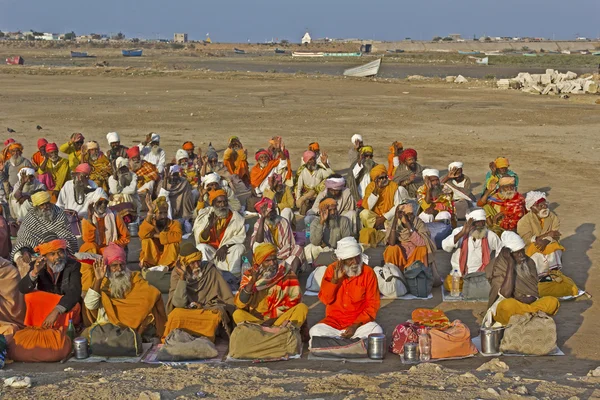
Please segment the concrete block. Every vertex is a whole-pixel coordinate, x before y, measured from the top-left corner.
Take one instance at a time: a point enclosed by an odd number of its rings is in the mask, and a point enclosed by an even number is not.
[[[548,75],[552,75],[556,72],[555,71],[554,69],[546,69],[546,72],[544,72]]]
[[[584,85],[583,84],[583,89],[584,93],[589,93],[594,94],[598,92],[598,84],[592,81],[586,81]]]
[[[541,82],[539,82],[543,85],[548,85],[552,83],[552,75],[550,74],[544,74],[542,75],[541,76]]]
[[[570,80],[575,79],[576,79],[578,75],[576,73],[569,71],[566,74],[566,78]]]
[[[447,76],[445,79],[447,83],[453,83],[455,81],[456,77],[457,76]]]
[[[530,88],[531,90],[538,93],[542,93],[543,92],[543,88],[536,84],[534,84],[530,86]]]
[[[461,75],[459,75],[454,81],[454,83],[462,84],[464,83],[468,83],[468,80]]]
[[[558,94],[558,90],[556,84],[548,84],[544,89],[542,93],[543,95],[554,94]]]
[[[531,74],[532,82],[535,84],[540,84],[541,82],[541,74]]]

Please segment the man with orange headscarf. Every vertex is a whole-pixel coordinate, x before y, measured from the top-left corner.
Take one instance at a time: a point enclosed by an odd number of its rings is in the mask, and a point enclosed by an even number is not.
[[[316,154],[310,150],[303,153],[304,168],[299,172],[295,190],[296,205],[301,215],[305,215],[312,208],[314,201],[319,193],[324,190],[324,180],[333,173],[328,163],[328,157],[326,153],[321,154],[321,160],[325,166],[324,168],[317,164]]]
[[[5,199],[0,199],[0,201],[4,200],[7,201],[9,196],[12,192],[14,187],[19,181],[19,171],[24,168],[32,168],[32,163],[22,155],[23,153],[23,146],[19,143],[15,142],[7,145],[8,153],[10,155],[10,159],[5,162],[4,167],[0,172],[0,180],[3,184],[3,188],[5,193]]]
[[[73,319],[73,323],[78,324],[80,317],[80,311],[79,302],[82,290],[80,266],[79,262],[67,256],[67,242],[50,232],[42,243],[34,249],[39,255],[31,264],[30,270],[21,280],[19,284],[19,291],[25,295],[25,301],[27,308],[25,319],[25,325],[49,328],[54,327],[55,323],[59,326],[68,327],[69,319]]]
[[[223,163],[231,175],[240,179],[245,184],[249,186],[250,182],[249,165],[247,159],[247,151],[243,146],[241,142],[237,136],[231,136],[228,146],[224,153],[223,159]]]
[[[213,262],[221,271],[227,271],[239,276],[241,272],[241,258],[245,251],[244,242],[246,238],[245,220],[239,213],[230,209],[227,194],[223,189],[209,191],[209,207],[205,207],[199,210],[193,226],[193,233],[198,250],[203,253],[203,259]]]
[[[60,157],[58,154],[58,146],[54,143],[49,143],[45,146],[46,152],[46,157],[44,158],[37,171],[38,175],[44,175],[48,178],[42,181],[46,186],[49,191],[52,191],[52,201],[56,202],[60,192],[65,183],[71,178],[71,170],[68,160]]]
[[[399,157],[403,151],[403,144],[395,140],[389,148],[388,161],[388,174],[391,179],[394,175],[396,170],[400,164],[400,159]]]
[[[141,334],[152,324],[156,328],[156,336],[162,337],[165,328],[166,316],[164,305],[160,291],[145,280],[140,272],[133,272],[128,269],[125,252],[120,246],[111,243],[104,251],[104,257],[95,261],[94,266],[94,284],[86,293],[84,300],[86,315],[88,320],[99,324],[108,323],[115,325],[128,327]]]
[[[196,162],[196,161],[201,155],[201,151],[200,147],[199,150],[198,154],[194,153],[195,147],[194,143],[190,141],[183,142],[182,149],[186,151],[191,162]]]
[[[179,250],[182,239],[182,229],[180,223],[176,220],[169,219],[169,206],[166,197],[160,195],[153,203],[149,195],[146,195],[146,203],[149,211],[146,217],[140,226],[138,234],[141,242],[141,251],[139,257],[141,268],[147,268],[157,266],[166,266],[172,269],[179,256]]]
[[[240,288],[235,298],[235,304],[238,308],[232,316],[236,324],[244,322],[258,323],[264,326],[280,326],[290,323],[299,328],[305,323],[308,312],[308,307],[302,303],[301,287],[297,277],[288,264],[277,259],[277,247],[269,243],[264,243],[254,248],[253,267],[246,271],[242,277]]]
[[[408,192],[409,196],[412,198],[416,198],[418,188],[423,184],[422,174],[423,168],[417,161],[417,151],[409,148],[402,151],[402,152],[399,156],[400,165],[396,169],[395,173],[392,179],[400,186],[404,187]]]
[[[85,139],[81,133],[72,133],[70,140],[59,147],[60,152],[68,155],[69,162],[69,166],[71,170],[75,169],[79,164],[83,162],[82,151]]]
[[[382,244],[385,237],[384,231],[394,217],[397,205],[409,198],[407,190],[390,180],[387,174],[387,170],[384,165],[379,164],[372,168],[370,172],[371,182],[366,189],[362,204],[363,209],[359,215],[363,228],[360,232],[360,242],[375,247],[379,244]]]
[[[488,188],[493,195],[499,188],[499,179],[504,176],[508,176],[513,177],[515,181],[514,183],[516,188],[518,189],[519,182],[519,178],[517,174],[509,168],[510,164],[508,159],[504,157],[498,157],[493,161],[489,163],[490,171],[487,172],[485,180],[485,184],[483,188],[483,194]]]

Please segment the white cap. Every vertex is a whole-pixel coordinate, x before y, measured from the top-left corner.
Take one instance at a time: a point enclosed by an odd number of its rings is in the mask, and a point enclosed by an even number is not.
[[[187,158],[189,158],[189,155],[186,150],[180,149],[176,151],[176,160],[179,161],[182,159]]]
[[[450,171],[455,168],[458,169],[462,169],[463,167],[463,163],[459,161],[455,161],[457,162],[453,162],[448,165],[448,170]]]
[[[362,136],[358,134],[356,134],[352,136],[351,140],[352,144],[355,144],[357,140],[358,141],[362,142],[363,140]]]
[[[451,215],[448,211],[440,211],[435,217],[435,221],[450,220],[451,220],[452,216]]]
[[[206,187],[206,185],[210,184],[211,183],[219,183],[220,185],[221,178],[218,174],[213,172],[204,176],[204,178],[202,181],[203,186]]]
[[[111,143],[120,142],[120,138],[118,133],[116,132],[109,132],[106,137],[109,144]]]
[[[532,206],[536,204],[539,200],[544,199],[548,198],[547,197],[546,193],[539,191],[531,191],[526,194],[525,202],[526,208],[529,212],[530,211]]]
[[[525,248],[525,243],[521,237],[517,233],[510,231],[504,231],[501,236],[501,241],[502,239],[503,246],[509,248],[511,252],[515,252],[521,250]]]
[[[360,244],[356,240],[354,237],[347,237],[340,239],[337,243],[337,248],[335,252],[336,257],[340,260],[350,259],[362,254],[362,248]]]
[[[425,169],[422,171],[422,175],[425,179],[425,177],[430,177],[434,176],[439,178],[439,170],[435,169]]]
[[[115,162],[117,169],[119,169],[125,166],[128,166],[128,158],[118,157]]]
[[[486,219],[486,213],[484,209],[479,208],[473,210],[467,215],[467,219],[472,219],[475,221],[485,221]]]

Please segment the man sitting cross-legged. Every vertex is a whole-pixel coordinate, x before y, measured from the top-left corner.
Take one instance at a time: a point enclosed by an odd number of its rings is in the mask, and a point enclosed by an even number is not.
[[[271,243],[278,248],[277,258],[289,264],[294,272],[298,271],[304,260],[302,247],[296,244],[291,225],[289,221],[277,214],[277,210],[273,201],[267,198],[262,198],[255,206],[256,210],[260,216],[254,227],[254,231],[251,240],[251,245],[253,249],[263,243]]]
[[[109,323],[120,326],[125,326],[135,330],[142,335],[151,324],[156,330],[156,336],[162,337],[164,331],[166,318],[164,305],[160,291],[148,283],[142,276],[140,272],[132,272],[127,268],[125,252],[120,246],[111,243],[105,250],[103,258],[95,261],[94,266],[95,279],[93,285],[87,292],[84,299],[87,317],[91,321],[98,323]]]
[[[157,266],[166,266],[171,269],[174,265],[179,255],[179,247],[182,240],[182,231],[180,223],[168,217],[168,204],[166,198],[161,196],[156,199],[153,204],[150,200],[150,196],[147,194],[146,201],[149,212],[139,228],[139,236],[141,244],[141,249],[139,259],[141,268],[147,268]]]
[[[311,344],[314,337],[366,338],[373,333],[383,333],[383,329],[375,321],[380,305],[380,295],[377,278],[372,268],[363,263],[361,246],[353,237],[347,237],[337,242],[338,247],[335,253],[338,260],[328,266],[323,278],[319,295],[319,299],[326,307],[324,319],[310,329]]]
[[[0,335],[8,336],[13,334],[18,330],[24,327],[24,321],[26,309],[23,294],[19,292],[18,288],[21,278],[18,270],[10,261],[0,257]]]
[[[234,312],[233,317],[236,324],[247,322],[257,323],[267,326],[279,326],[291,323],[299,328],[304,324],[308,311],[308,307],[302,303],[301,288],[297,276],[286,263],[280,261],[277,257],[277,248],[269,243],[263,243],[254,249],[254,265],[244,273],[239,290],[235,298],[235,303],[238,309]]]
[[[81,280],[80,263],[67,256],[67,242],[50,233],[34,251],[40,255],[31,264],[31,269],[21,280],[19,284],[19,291],[24,294],[27,311],[25,318],[25,325],[49,328],[56,326],[67,327],[70,319],[76,326],[79,322],[80,318]]]
[[[193,244],[188,242],[182,245],[179,259],[174,272],[171,276],[169,299],[167,305],[168,320],[163,337],[167,337],[171,330],[182,329],[193,335],[202,336],[214,340],[217,329],[221,323],[229,336],[231,332],[232,314],[235,309],[234,298],[230,288],[220,272],[212,262],[202,261],[202,254]]]
[[[311,224],[314,219],[319,217],[321,201],[326,198],[331,198],[336,201],[339,214],[349,219],[352,225],[352,236],[357,232],[357,219],[358,215],[356,211],[356,202],[355,202],[350,189],[346,187],[346,181],[340,174],[333,174],[328,177],[324,183],[326,190],[320,192],[316,199],[312,209],[308,212],[305,218],[305,224]]]
[[[193,226],[193,233],[198,250],[202,252],[203,259],[213,262],[221,271],[228,271],[235,275],[241,275],[241,258],[245,251],[244,242],[246,238],[245,220],[239,213],[231,210],[228,203],[227,193],[221,189],[209,191],[209,198],[210,206],[199,210]]]
[[[501,239],[504,247],[500,252],[494,263],[489,265],[486,269],[486,274],[491,286],[488,308],[495,306],[494,320],[503,325],[507,325],[512,315],[518,315],[540,311],[544,312],[549,315],[555,315],[560,307],[558,298],[549,296],[540,297],[538,289],[538,279],[535,264],[525,253],[525,243],[518,234],[511,231],[505,231],[502,235]]]

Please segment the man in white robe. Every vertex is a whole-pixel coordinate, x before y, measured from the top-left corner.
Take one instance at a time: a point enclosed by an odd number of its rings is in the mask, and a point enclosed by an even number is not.
[[[305,164],[298,176],[295,192],[296,201],[296,205],[299,210],[301,215],[305,215],[312,206],[317,196],[324,188],[322,184],[325,179],[333,173],[328,163],[328,158],[326,153],[321,154],[321,159],[325,166],[325,168],[318,165],[316,159],[316,154],[309,150],[304,152],[303,156],[303,160]]]
[[[321,191],[317,197],[311,209],[305,218],[305,224],[309,224],[320,215],[320,209],[319,205],[323,199],[327,197],[332,198],[337,201],[337,206],[338,214],[347,218],[351,221],[353,234],[357,234],[357,218],[356,205],[350,189],[346,187],[346,181],[341,175],[333,174],[328,177],[325,181],[325,186],[326,190]]]
[[[156,133],[151,133],[146,136],[146,140],[138,145],[140,152],[141,159],[150,163],[156,166],[159,174],[163,174],[166,163],[166,155],[164,150],[160,146],[160,136]]]
[[[86,163],[78,165],[72,173],[73,179],[65,183],[60,192],[57,200],[56,205],[66,210],[70,210],[76,212],[80,218],[87,218],[89,205],[90,203],[94,203],[101,198],[109,198],[103,189],[98,187],[96,183],[89,179],[89,175],[91,171],[91,167]]]
[[[114,174],[109,177],[108,182],[109,190],[111,197],[111,205],[127,202],[132,203],[139,216],[142,204],[138,193],[137,182],[138,176],[129,169],[129,163],[127,159],[122,157],[118,157],[115,162],[115,166],[116,170]]]
[[[45,185],[38,181],[35,177],[35,171],[31,168],[24,168],[19,171],[19,180],[15,185],[12,193],[9,199],[10,201],[10,209],[11,215],[19,224],[27,214],[33,207],[31,200],[31,195],[39,191],[45,191],[46,189]]]

